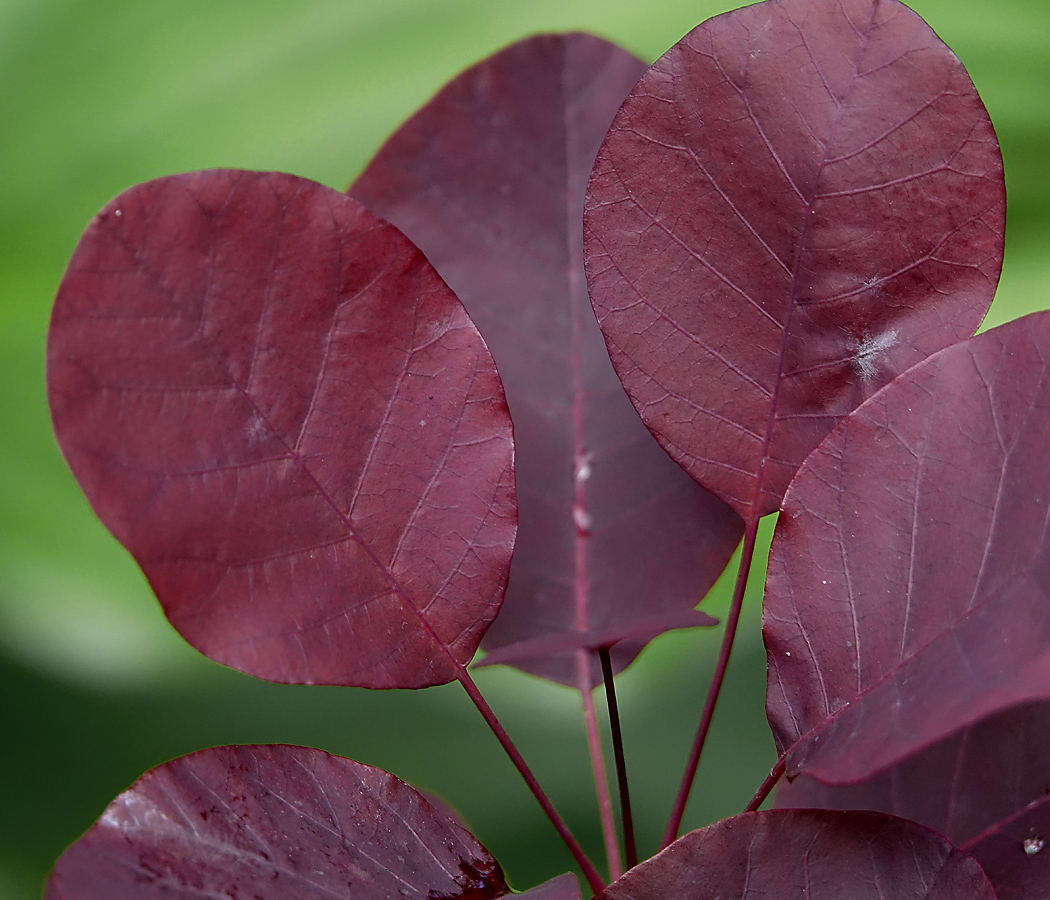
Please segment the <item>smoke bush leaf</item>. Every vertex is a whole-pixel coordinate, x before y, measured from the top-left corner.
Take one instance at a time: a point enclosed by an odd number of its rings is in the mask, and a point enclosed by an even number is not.
[[[786,495],[773,540],[766,587],[764,633],[769,660],[768,714],[779,749],[787,753],[787,774],[804,771],[827,783],[859,782],[979,719],[1021,702],[1050,697],[1050,609],[1048,531],[1050,520],[1050,370],[1050,313],[1035,313],[945,350],[901,376],[849,416],[804,463]]]
[[[714,898],[772,897],[792,900],[995,900],[995,895],[980,867],[971,857],[955,849],[940,836],[914,823],[872,812],[847,812],[775,810],[739,815],[685,835],[656,856],[638,865],[599,895],[600,900],[707,900]]]
[[[516,526],[510,418],[492,359],[465,311],[417,249],[401,234],[343,194],[291,175],[223,170],[165,178],[132,188],[105,207],[83,235],[57,295],[48,343],[48,388],[56,434],[67,460],[99,517],[140,563],[171,622],[190,643],[215,660],[272,681],[414,688],[447,682],[471,657],[502,599]]]
[[[865,782],[847,786],[826,786],[805,775],[777,786],[777,806],[785,808],[804,807],[877,810],[907,818],[937,830],[978,860],[1002,900],[1050,900],[1050,702],[1042,701],[1008,709],[960,731]]]
[[[588,190],[585,238],[590,293],[617,371],[646,424],[683,468],[746,517],[774,511],[798,465],[839,420],[886,382],[931,353],[974,333],[992,299],[1002,261],[1005,200],[1002,161],[989,118],[964,68],[921,18],[896,0],[770,0],[711,19],[695,29],[652,66],[622,106],[599,153]]]
[[[620,635],[612,656],[616,670],[625,667],[660,629],[652,626],[662,618],[670,628],[708,592],[740,539],[742,525],[727,507],[695,484],[664,453],[639,420],[613,370],[588,299],[582,261],[582,215],[585,187],[597,149],[620,103],[647,66],[625,51],[590,34],[539,35],[512,45],[456,77],[387,141],[349,192],[398,227],[417,244],[464,303],[490,347],[499,368],[514,421],[520,528],[505,602],[483,645],[487,651],[509,650],[503,661],[566,684],[579,685],[575,655],[564,648],[586,645],[592,631]],[[591,680],[601,681],[595,662]]]
[[[251,897],[255,900],[310,900],[352,897],[356,900],[402,900],[406,892],[426,898],[492,900],[509,892],[499,865],[476,839],[412,788],[384,771],[317,750],[286,745],[212,747],[152,769],[112,802],[94,826],[62,855],[47,885],[46,900],[150,900],[154,898]]]

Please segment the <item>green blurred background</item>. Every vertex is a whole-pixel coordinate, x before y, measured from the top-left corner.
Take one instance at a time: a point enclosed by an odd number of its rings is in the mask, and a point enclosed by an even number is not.
[[[462,692],[454,686],[416,693],[275,686],[231,672],[196,655],[168,627],[133,563],[95,521],[53,444],[44,397],[43,352],[50,301],[79,234],[99,207],[129,185],[170,173],[219,166],[288,171],[343,189],[392,130],[455,73],[515,39],[543,30],[592,30],[652,61],[697,23],[736,4],[703,0],[383,0],[0,0],[0,168],[7,173],[0,195],[0,762],[0,899],[35,898],[53,860],[144,770],[183,753],[221,743],[284,742],[317,746],[384,768],[457,806],[520,890],[570,868],[568,856]],[[1050,177],[1046,161],[1050,145],[1050,0],[918,0],[913,4],[962,58],[985,100],[1002,142],[1009,196],[1007,255],[992,324],[1050,305]],[[696,721],[719,635],[696,632],[664,636],[621,678],[622,709],[643,853],[654,850]],[[478,682],[594,858],[602,856],[576,694],[510,671],[482,670]],[[759,571],[753,579],[741,637],[686,823],[691,828],[742,810],[775,757],[763,713],[764,665],[758,628]],[[706,607],[716,614],[726,606],[725,578]]]

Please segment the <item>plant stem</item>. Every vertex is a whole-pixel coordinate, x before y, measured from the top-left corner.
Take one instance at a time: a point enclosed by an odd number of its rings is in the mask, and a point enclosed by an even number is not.
[[[694,741],[664,835],[661,850],[676,840],[692,785],[694,780],[724,678],[738,625],[744,596],[754,552],[758,528],[759,516],[753,512],[746,520],[740,564],[728,617],[718,658]]]
[[[612,737],[618,782],[624,839],[626,863],[628,869],[634,868],[638,862],[633,820],[629,794],[625,758],[609,648],[603,647],[598,650],[602,670],[609,713],[610,727]]]
[[[605,886],[602,878],[554,807],[530,769],[464,666],[457,664],[457,678],[477,708],[510,759],[521,775],[567,847],[594,892],[600,892]]]
[[[786,756],[782,756],[778,760],[771,772],[748,805],[743,812],[750,812],[757,811],[785,772],[786,764]]]
[[[582,648],[577,651],[578,688],[581,695],[587,739],[608,863],[610,882],[619,878],[623,871],[620,855],[618,838],[613,819],[612,805],[598,724],[590,675],[590,652]]]

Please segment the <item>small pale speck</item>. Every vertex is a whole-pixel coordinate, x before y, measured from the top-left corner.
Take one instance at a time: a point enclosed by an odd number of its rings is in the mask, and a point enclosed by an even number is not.
[[[425,426],[426,423],[425,420],[420,420],[419,423],[420,426]]]
[[[1023,842],[1023,848],[1025,853],[1030,856],[1036,855],[1044,849],[1045,843],[1042,838],[1035,836],[1026,838]]]
[[[822,580],[822,584],[825,585],[829,584],[828,583],[826,580]]]
[[[790,651],[786,651],[786,655],[787,657],[791,657],[791,653]]]
[[[114,211],[114,215],[118,217],[122,215],[122,210],[118,209],[117,209],[115,210]]]

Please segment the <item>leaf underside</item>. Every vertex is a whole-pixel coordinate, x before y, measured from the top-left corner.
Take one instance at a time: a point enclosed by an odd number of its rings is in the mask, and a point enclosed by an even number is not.
[[[316,900],[320,897],[352,897],[356,900],[402,900],[407,893],[432,900],[491,900],[509,892],[499,865],[469,833],[433,806],[421,794],[386,772],[317,750],[287,746],[212,747],[152,769],[111,804],[95,825],[62,855],[47,885],[45,900],[151,900],[155,898],[250,897],[254,900]]]
[[[976,861],[952,847],[940,836],[914,823],[872,812],[833,812],[818,810],[774,810],[740,815],[687,834],[656,856],[635,867],[599,895],[600,900],[708,900],[715,898],[769,897],[786,900],[995,900],[995,894]]]
[[[777,786],[777,806],[783,808],[807,807],[877,810],[910,819],[942,833],[977,859],[1002,900],[1050,900],[1050,721],[1050,702],[1042,701],[1009,709],[955,734],[864,783],[847,786],[826,786],[805,775]]]
[[[55,430],[64,455],[98,515],[141,565],[170,620],[188,641],[209,657],[259,677],[282,682],[415,688],[449,681],[471,657],[502,599],[516,527],[510,418],[491,357],[465,311],[417,249],[393,228],[338,191],[289,175],[222,170],[163,178],[128,190],[102,210],[82,237],[57,295],[48,342],[48,388]]]
[[[712,19],[692,31],[653,66],[621,108],[596,159],[584,221],[589,290],[617,371],[646,424],[681,466],[747,518],[775,511],[796,468],[838,421],[881,386],[926,356],[972,334],[988,308],[999,276],[1003,246],[1005,195],[1001,156],[989,118],[963,66],[920,17],[895,0],[768,0]]]
[[[513,45],[458,76],[389,139],[349,192],[404,231],[423,251],[469,310],[497,361],[514,421],[520,527],[505,604],[483,643],[485,650],[511,649],[515,665],[547,678],[575,685],[580,683],[574,652],[541,655],[532,641],[585,642],[590,631],[616,629],[625,636],[612,652],[616,671],[628,664],[654,635],[653,620],[696,607],[723,569],[740,537],[741,523],[724,505],[698,486],[669,459],[640,422],[614,372],[587,297],[582,261],[582,211],[585,187],[596,151],[616,110],[647,66],[624,50],[587,34],[541,35]],[[594,662],[590,683],[602,680]]]
[[[789,489],[773,540],[765,596],[764,636],[769,660],[767,710],[779,749],[787,752],[787,775],[805,771],[826,783],[859,782],[980,719],[1021,702],[1050,697],[1050,472],[1046,462],[1050,436],[1050,313],[1036,313],[945,350],[907,372],[856,411],[807,460]]]

